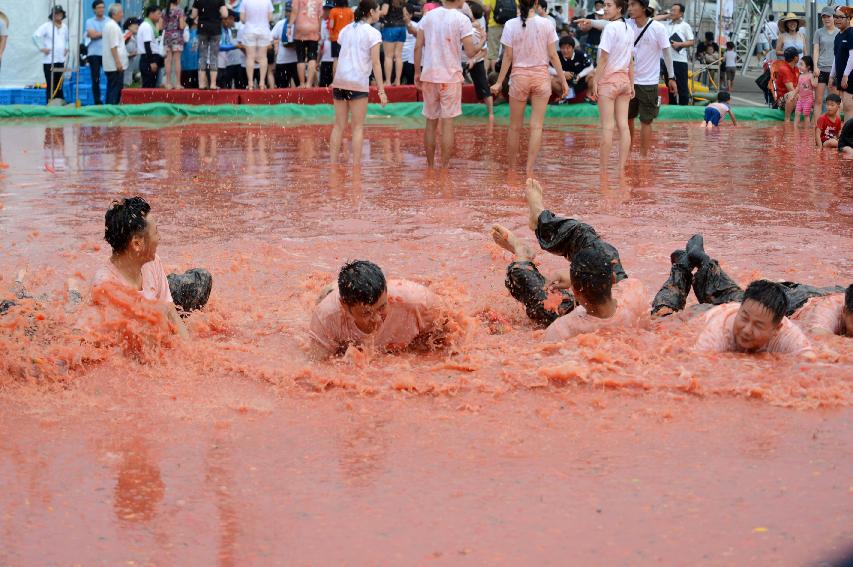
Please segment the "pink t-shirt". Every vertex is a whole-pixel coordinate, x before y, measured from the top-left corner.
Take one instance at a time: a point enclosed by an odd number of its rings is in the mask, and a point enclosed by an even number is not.
[[[295,23],[294,36],[294,40],[315,41],[319,41],[324,0],[293,0],[292,7],[292,17]]]
[[[705,326],[696,342],[695,350],[713,352],[739,352],[734,336],[733,325],[740,307],[740,303],[731,303],[713,307],[705,314],[706,322]],[[763,352],[798,355],[812,350],[811,344],[799,328],[784,316],[781,327],[765,348],[759,351]]]
[[[513,69],[525,67],[540,67],[549,65],[548,45],[558,43],[558,38],[553,20],[535,15],[526,20],[526,27],[522,27],[522,20],[516,16],[505,23],[501,38],[501,44],[512,48],[512,65]]]
[[[434,83],[461,83],[463,79],[461,63],[462,47],[462,39],[473,35],[473,28],[469,19],[459,10],[440,7],[432,10],[423,16],[419,24],[419,30],[424,34],[424,46],[422,60],[422,69],[420,77],[422,81]]]
[[[143,265],[141,269],[142,275],[142,289],[138,291],[143,297],[149,300],[169,303],[173,303],[168,281],[160,260],[156,254],[154,260]],[[112,263],[108,261],[106,266],[99,269],[94,275],[93,282],[94,287],[107,282],[117,283],[126,287],[131,287],[130,283],[121,275]]]
[[[649,310],[650,306],[645,288],[641,281],[635,278],[628,278],[613,286],[612,295],[617,303],[617,310],[611,318],[603,319],[589,315],[584,307],[579,306],[569,313],[560,317],[549,326],[545,332],[544,339],[551,342],[562,341],[583,333],[589,333],[601,328],[614,327],[644,328],[649,326],[650,322]]]
[[[806,332],[819,328],[840,335],[844,326],[843,316],[844,302],[844,293],[821,297],[811,298],[804,306],[793,315],[792,319]]]
[[[427,288],[414,282],[402,280],[392,280],[387,283],[388,291],[388,308],[387,315],[380,328],[370,335],[363,333],[356,325],[353,319],[342,306],[339,293],[337,289],[327,295],[318,305],[312,317],[309,332],[311,339],[332,355],[349,346],[363,344],[377,349],[394,348],[404,348],[430,327],[432,321],[428,312],[437,304],[435,295]]]

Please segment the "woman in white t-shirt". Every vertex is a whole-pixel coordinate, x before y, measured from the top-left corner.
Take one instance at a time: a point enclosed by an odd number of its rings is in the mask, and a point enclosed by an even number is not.
[[[243,0],[241,5],[240,20],[243,24],[245,53],[246,57],[246,71],[249,90],[253,89],[254,81],[254,69],[258,64],[260,71],[259,89],[266,89],[265,81],[268,66],[267,51],[272,39],[269,25],[272,19],[273,9],[271,0]]]
[[[634,96],[634,59],[633,55],[634,33],[624,20],[624,14],[627,8],[627,0],[605,0],[605,17],[609,22],[604,29],[600,38],[598,60],[591,88],[591,98],[597,99],[602,131],[602,140],[600,146],[600,171],[605,174],[608,168],[614,128],[619,130],[619,171],[621,175],[630,150],[630,134],[628,120],[629,103]]]
[[[500,93],[507,72],[511,68],[509,91],[510,121],[507,139],[507,150],[510,169],[514,168],[516,163],[521,129],[524,121],[524,113],[529,98],[531,102],[530,135],[526,168],[527,177],[533,177],[533,169],[541,144],[542,132],[547,104],[551,96],[551,77],[549,73],[549,62],[556,69],[562,69],[556,48],[558,38],[553,19],[537,15],[535,7],[539,4],[539,0],[518,0],[519,16],[511,19],[504,24],[501,40],[504,49],[501,69],[497,81],[491,88],[494,97]],[[561,98],[568,93],[568,84],[561,73],[562,83]]]
[[[337,40],[341,47],[337,66],[332,84],[335,112],[335,122],[330,138],[331,160],[333,164],[337,163],[344,130],[347,125],[349,114],[352,113],[352,149],[354,166],[360,165],[363,141],[363,125],[367,110],[370,74],[372,70],[376,81],[382,106],[388,103],[384,89],[382,70],[380,63],[379,51],[382,40],[381,33],[371,25],[379,20],[380,14],[376,0],[361,0],[355,11],[355,21],[344,27]]]

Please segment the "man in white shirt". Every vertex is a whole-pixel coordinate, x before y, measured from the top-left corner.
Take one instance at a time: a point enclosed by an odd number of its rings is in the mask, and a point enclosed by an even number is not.
[[[50,20],[41,25],[33,35],[33,40],[37,47],[43,53],[43,66],[47,90],[46,94],[48,105],[53,98],[65,99],[60,85],[68,52],[68,28],[63,21],[66,15],[61,5],[55,5],[50,14]]]
[[[123,32],[119,24],[123,19],[123,9],[121,4],[115,3],[108,8],[108,18],[102,32],[103,50],[103,67],[107,77],[107,83],[106,104],[120,104],[124,71],[129,63]]]
[[[657,18],[666,20],[666,30],[671,43],[673,64],[677,86],[678,96],[670,96],[669,104],[687,105],[690,100],[690,91],[688,81],[688,49],[694,45],[694,34],[690,25],[683,20],[684,14],[684,5],[676,2],[672,7],[670,13]]]
[[[94,16],[86,21],[86,35],[90,41],[87,48],[87,60],[90,70],[92,89],[95,105],[101,105],[100,75],[102,67],[103,56],[105,55],[103,47],[103,30],[107,20],[104,15],[105,11],[105,5],[103,0],[94,0],[92,5]]]
[[[140,64],[140,70],[142,77],[142,88],[157,88],[158,76],[162,63],[161,45],[158,31],[156,27],[162,13],[160,8],[156,4],[147,6],[144,12],[145,18],[139,28],[137,35],[137,42],[141,53]]]

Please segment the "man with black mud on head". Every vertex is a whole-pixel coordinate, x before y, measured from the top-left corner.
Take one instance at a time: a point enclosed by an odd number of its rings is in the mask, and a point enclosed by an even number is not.
[[[383,351],[398,351],[410,348],[419,349],[442,343],[444,339],[437,297],[426,287],[411,281],[403,280],[387,280],[379,266],[369,261],[357,260],[344,265],[339,272],[336,287],[330,289],[319,301],[310,323],[311,357],[318,359],[344,354],[350,345]]]
[[[508,229],[498,224],[492,225],[491,236],[497,244],[515,255],[516,259],[508,266],[505,284],[513,297],[525,306],[528,317],[539,326],[548,327],[544,338],[549,341],[565,340],[576,335],[604,327],[642,327],[648,324],[648,302],[644,287],[639,280],[629,278],[622,266],[617,250],[610,244],[601,239],[593,227],[574,219],[560,217],[544,208],[542,189],[537,181],[528,178],[526,191],[530,228],[535,231],[541,249],[566,258],[571,264],[569,272],[558,272],[549,282],[539,271],[533,261],[535,254],[531,248],[522,242]]]
[[[712,259],[705,253],[703,237],[698,234],[689,239],[685,249],[671,253],[671,274],[652,302],[652,316],[663,317],[684,309],[691,286],[700,305],[713,306],[706,314],[706,325],[697,342],[697,350],[729,352],[770,352],[808,355],[812,352],[810,343],[801,330],[788,319],[808,301],[845,291],[839,286],[822,288],[789,282],[780,283],[761,280],[754,281],[744,291],[722,269],[717,261]]]
[[[166,275],[157,252],[160,239],[156,221],[149,205],[142,197],[137,196],[113,202],[105,216],[105,239],[112,247],[112,254],[106,265],[97,271],[93,279],[93,287],[115,284],[135,290],[145,299],[164,304],[167,317],[181,336],[186,337],[187,331],[176,310],[176,305],[186,312],[201,308],[207,303],[212,286],[212,277],[207,270],[194,268],[181,275],[173,274]]]

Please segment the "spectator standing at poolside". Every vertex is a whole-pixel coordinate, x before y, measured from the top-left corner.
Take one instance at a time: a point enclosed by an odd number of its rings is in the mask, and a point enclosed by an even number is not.
[[[68,51],[68,27],[63,23],[66,16],[63,6],[57,5],[51,11],[48,22],[43,23],[36,31],[32,39],[43,55],[43,67],[46,85],[46,96],[48,105],[53,98],[58,98],[64,101],[64,97],[61,86],[62,77]]]
[[[277,22],[273,29],[272,34],[276,56],[275,60],[276,64],[275,69],[277,88],[282,88],[299,87],[299,82],[297,67],[297,58],[296,51],[293,47],[288,34],[291,27],[289,24],[289,12],[286,12],[286,16]]]
[[[830,81],[834,81],[842,100],[842,111],[848,122],[853,113],[853,71],[853,28],[850,24],[850,19],[853,15],[853,7],[838,6],[834,15],[834,21],[840,32],[835,38],[834,47],[835,59],[830,74]]]
[[[677,3],[672,6],[670,13],[659,16],[654,19],[666,20],[665,24],[668,36],[671,41],[671,50],[676,83],[678,92],[677,96],[670,96],[669,104],[688,105],[690,101],[690,90],[688,78],[688,49],[694,45],[694,34],[690,25],[684,21],[684,4]]]
[[[138,18],[131,17],[126,20],[123,26],[125,46],[128,54],[129,63],[124,75],[124,86],[130,86],[133,82],[136,74],[139,70],[139,54],[137,40],[136,36],[139,28],[140,22]]]
[[[182,89],[181,80],[181,55],[184,49],[184,30],[186,26],[186,16],[180,5],[180,0],[169,0],[169,4],[164,15],[163,47],[165,56],[165,63],[164,67],[165,73],[164,86],[168,89]],[[172,82],[173,71],[174,69],[174,82]]]
[[[0,18],[0,64],[2,64],[2,59],[6,46],[8,39],[8,32],[7,27],[4,21]]]
[[[293,36],[297,57],[297,69],[300,87],[305,88],[315,85],[319,48],[320,32],[322,19],[324,0],[294,0],[292,4]]]
[[[186,19],[186,40],[181,56],[181,75],[180,80],[183,88],[198,89],[198,25],[192,17]]]
[[[775,50],[777,45],[778,35],[778,25],[773,14],[770,14],[762,29],[768,41],[769,45],[768,53],[775,55]],[[767,56],[767,53],[763,54]]]
[[[236,13],[229,10],[226,16],[222,21],[219,49],[217,56],[217,64],[218,70],[216,87],[222,89],[227,89],[236,88],[235,84],[242,69],[240,64],[242,60],[242,53],[237,48],[237,26],[240,25],[236,20]]]
[[[601,37],[602,30],[594,27],[586,34],[585,46],[590,53],[594,63],[596,62],[597,52]],[[604,19],[604,0],[596,0],[594,4],[594,9],[592,13],[587,15],[586,19],[593,20],[600,20]]]
[[[780,59],[784,54],[785,50],[791,47],[796,48],[800,57],[804,52],[806,41],[804,34],[799,29],[805,25],[805,20],[790,12],[778,21],[778,27],[779,34],[776,46],[776,54]]]
[[[115,3],[109,7],[107,21],[102,29],[102,37],[104,53],[103,58],[103,66],[107,79],[106,105],[115,105],[120,103],[124,79],[124,71],[128,66],[129,62],[123,32],[119,25],[124,16],[121,4]]]
[[[339,35],[343,28],[354,21],[354,15],[353,11],[348,4],[348,0],[334,0],[334,5],[329,14],[329,38],[331,43],[333,66],[333,76],[336,69],[337,63],[340,52],[340,45],[338,41]]]
[[[382,36],[383,42],[382,49],[384,53],[384,71],[386,84],[393,86],[400,86],[403,62],[402,57],[402,48],[406,38],[406,25],[404,21],[405,0],[383,0],[380,7],[383,23]]]
[[[243,25],[243,45],[245,46],[248,89],[253,90],[253,79],[254,69],[257,64],[260,70],[260,78],[257,86],[262,90],[266,89],[266,82],[268,62],[267,51],[271,42],[270,23],[272,19],[273,9],[271,0],[242,0],[240,18]]]
[[[733,88],[737,67],[737,56],[734,42],[730,41],[726,43],[726,50],[724,55],[726,90],[729,92],[733,92]]]
[[[815,32],[813,43],[813,57],[818,69],[818,85],[816,89],[816,99],[815,114],[819,113],[822,108],[825,93],[827,88],[834,58],[834,41],[839,32],[835,26],[833,17],[834,9],[830,6],[826,6],[821,11],[821,21],[823,26]],[[834,85],[829,85],[830,92],[834,92]]]
[[[199,54],[198,67],[198,83],[200,89],[218,89],[217,77],[219,48],[222,30],[222,21],[229,15],[224,0],[194,0],[191,16],[198,24],[198,50]]]
[[[162,66],[161,38],[158,26],[162,13],[158,5],[150,5],[144,10],[145,18],[140,26],[137,36],[137,42],[141,51],[140,66],[143,88],[156,88],[158,84],[158,74]]]
[[[87,48],[87,61],[89,66],[91,78],[91,86],[95,105],[101,105],[100,75],[103,63],[103,58],[104,54],[102,36],[104,27],[107,22],[105,15],[105,5],[103,0],[95,0],[91,5],[95,15],[86,21],[86,36],[89,38],[90,42]]]

